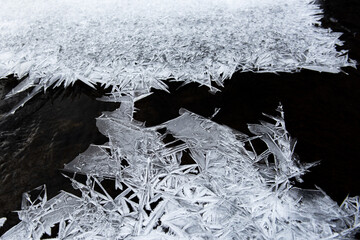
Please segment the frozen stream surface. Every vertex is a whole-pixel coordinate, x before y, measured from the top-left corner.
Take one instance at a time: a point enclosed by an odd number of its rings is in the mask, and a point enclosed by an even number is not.
[[[0,16],[0,79],[12,74],[23,80],[4,97],[8,99],[24,91],[29,92],[8,114],[12,114],[38,93],[62,85],[66,88],[79,80],[92,87],[98,85],[111,88],[110,93],[99,100],[121,103],[120,108],[112,112],[105,112],[96,120],[99,131],[110,139],[106,144],[93,145],[64,167],[73,186],[81,194],[75,195],[65,191],[48,200],[45,185],[23,195],[22,209],[18,212],[21,222],[5,233],[1,239],[38,239],[49,235],[61,239],[353,239],[360,226],[359,197],[347,197],[340,206],[321,190],[305,190],[293,186],[295,181],[301,182],[301,176],[316,163],[303,164],[293,155],[296,143],[286,130],[282,106],[278,105],[278,116],[266,116],[269,120],[248,126],[251,136],[247,135],[181,108],[178,117],[153,127],[147,127],[134,119],[134,102],[151,94],[151,88],[167,91],[166,79],[185,83],[193,82],[207,86],[212,93],[237,71],[271,72],[295,72],[301,69],[338,73],[342,67],[355,66],[355,61],[349,59],[345,50],[337,51],[335,45],[341,45],[340,34],[320,27],[321,9],[310,0],[255,0],[251,1],[213,0],[173,0],[135,1],[119,0],[90,1],[70,0],[59,1],[53,0],[15,1],[3,0]],[[102,185],[105,178],[114,182],[114,190]],[[256,149],[256,141],[266,143],[267,150]],[[86,181],[77,180],[76,174],[87,175]],[[0,225],[4,224],[6,218],[0,218]]]
[[[136,1],[118,0],[90,1],[70,0],[59,1],[53,0],[15,1],[3,0],[0,16],[0,77],[5,77],[10,74],[15,74],[20,78],[28,74],[28,78],[17,87],[8,96],[34,86],[33,92],[20,105],[36,93],[53,85],[57,86],[62,84],[66,87],[78,80],[90,85],[98,83],[113,87],[114,97],[125,94],[135,96],[149,92],[150,88],[167,90],[163,80],[170,78],[187,83],[193,81],[209,87],[212,91],[216,91],[214,83],[220,85],[236,71],[281,72],[296,71],[303,68],[329,72],[339,72],[341,67],[355,66],[355,62],[348,59],[346,51],[337,51],[334,46],[343,44],[337,39],[341,34],[319,27],[322,10],[311,0],[255,0],[251,1],[215,0],[172,0]]]
[[[248,136],[181,108],[179,117],[154,127],[146,128],[143,124],[132,119],[132,102],[123,101],[119,110],[105,113],[97,119],[97,125],[100,131],[109,138],[109,142],[103,145],[92,145],[64,168],[70,172],[86,174],[88,179],[83,183],[71,177],[73,187],[81,192],[81,197],[63,192],[48,201],[45,187],[39,187],[40,194],[32,197],[30,193],[24,194],[23,209],[19,213],[21,222],[3,235],[3,239],[38,239],[46,233],[50,235],[52,227],[56,226],[58,239],[244,239],[248,238],[257,239],[352,239],[360,226],[359,217],[359,197],[346,198],[340,207],[321,190],[303,190],[292,186],[294,181],[301,181],[301,177],[313,164],[301,164],[293,154],[296,143],[286,131],[282,106],[278,108],[279,115],[274,117],[266,115],[270,120],[248,126],[253,136]],[[104,178],[111,178],[119,192],[114,197],[101,183]],[[261,153],[253,147],[253,141],[264,141],[268,148]],[[171,135],[174,141],[164,143],[166,135]]]

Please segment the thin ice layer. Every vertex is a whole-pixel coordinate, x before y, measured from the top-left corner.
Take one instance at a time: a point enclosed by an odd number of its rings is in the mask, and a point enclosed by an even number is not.
[[[45,185],[36,189],[42,191],[34,201],[30,199],[31,195],[28,193],[24,193],[23,196],[22,210],[18,212],[21,222],[12,228],[3,235],[0,239],[40,239],[44,233],[51,234],[51,228],[57,223],[65,221],[70,216],[78,211],[82,204],[82,200],[79,198],[69,193],[62,192],[50,200],[47,200],[46,190]],[[61,227],[58,231],[62,231]]]
[[[342,45],[338,38],[340,34],[315,26],[321,17],[321,9],[310,0],[233,0],[156,0],[152,1],[140,0],[106,0],[102,1],[90,0],[85,3],[79,0],[36,0],[29,2],[25,0],[14,1],[5,0],[1,2],[0,23],[0,78],[14,73],[20,78],[29,74],[29,78],[23,85],[15,88],[9,96],[32,86],[39,86],[45,89],[54,84],[68,86],[78,79],[91,86],[97,83],[113,87],[113,92],[129,93],[134,91],[148,92],[150,88],[166,89],[166,85],[161,81],[170,78],[186,82],[193,81],[211,87],[213,81],[220,85],[236,71],[261,71],[265,72],[286,71],[294,71],[303,68],[329,72],[339,72],[341,67],[354,66],[354,62],[348,59],[346,53],[336,51],[335,45]]]
[[[359,217],[359,197],[347,198],[340,207],[321,190],[305,190],[293,187],[291,179],[302,176],[309,166],[303,165],[293,156],[294,144],[285,127],[282,108],[279,107],[280,116],[270,118],[276,123],[262,121],[260,124],[253,124],[248,127],[254,136],[250,137],[183,109],[179,117],[154,127],[148,128],[131,119],[127,114],[132,104],[123,104],[122,108],[112,113],[106,113],[98,119],[98,126],[111,140],[103,146],[92,146],[64,168],[69,171],[85,173],[89,176],[85,184],[72,179],[73,186],[81,191],[82,198],[69,197],[76,203],[75,211],[58,211],[59,206],[67,206],[61,195],[53,200],[48,201],[44,198],[36,205],[24,208],[20,213],[23,221],[8,232],[3,239],[12,239],[12,236],[23,236],[36,238],[48,230],[50,225],[58,222],[60,227],[58,234],[59,238],[81,239],[85,238],[102,239],[242,239],[250,238],[261,239],[351,239],[360,226]],[[100,182],[105,177],[113,179],[121,191],[115,196],[111,196]],[[259,140],[264,141],[269,148],[261,153],[250,143]],[[175,142],[165,143],[161,140],[169,133],[175,138]],[[184,164],[183,158],[186,155],[194,160],[193,164]],[[166,132],[162,135],[160,130],[165,128]],[[268,156],[273,155],[273,162]]]

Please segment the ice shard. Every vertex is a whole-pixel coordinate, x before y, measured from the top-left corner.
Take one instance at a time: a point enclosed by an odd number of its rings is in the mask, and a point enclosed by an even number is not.
[[[321,17],[321,9],[311,0],[238,0],[153,0],[106,0],[102,1],[56,0],[13,1],[3,0],[0,15],[0,78],[13,74],[24,80],[6,96],[11,97],[22,91],[30,90],[28,96],[14,108],[13,112],[40,91],[62,85],[66,87],[79,80],[91,86],[100,85],[111,88],[110,96],[104,96],[101,100],[122,102],[117,111],[105,113],[96,120],[99,131],[109,138],[109,142],[102,145],[93,145],[65,166],[66,171],[87,176],[85,183],[70,177],[73,187],[79,191],[79,196],[64,192],[48,200],[45,186],[34,189],[41,194],[24,193],[23,206],[19,213],[21,222],[3,235],[1,239],[39,239],[57,229],[56,238],[62,239],[352,239],[360,227],[359,197],[347,198],[340,207],[320,189],[310,190],[295,188],[292,181],[299,180],[313,164],[302,164],[294,155],[295,142],[286,130],[283,111],[279,106],[279,116],[268,116],[272,122],[265,121],[249,125],[251,137],[184,109],[180,109],[180,116],[153,128],[133,119],[134,101],[150,94],[151,88],[167,90],[166,78],[187,83],[192,81],[207,86],[213,91],[236,71],[273,72],[293,72],[304,68],[317,71],[339,72],[341,67],[355,66],[355,62],[347,57],[346,51],[337,51],[334,46],[341,45],[340,34],[317,26]],[[114,197],[103,183],[104,178],[112,180],[118,193]],[[263,141],[268,148],[260,152],[252,142]],[[169,143],[164,140],[170,134],[175,140]],[[6,220],[1,217],[0,226]]]
[[[302,68],[328,72],[339,72],[341,67],[355,66],[355,62],[349,59],[345,51],[337,51],[334,46],[343,44],[338,38],[341,34],[318,26],[322,11],[312,0],[237,0],[156,0],[152,1],[138,0],[110,0],[100,1],[90,0],[85,4],[79,0],[35,0],[30,2],[23,0],[16,1],[5,0],[1,1],[0,24],[0,78],[14,73],[19,79],[28,76],[27,80],[13,90],[10,95],[34,86],[45,90],[49,87],[62,85],[66,87],[78,80],[92,86],[96,84],[111,86],[114,93],[130,94],[136,92],[148,93],[151,88],[166,90],[166,84],[162,81],[170,78],[187,83],[192,81],[216,90],[215,84],[220,85],[236,71],[275,72],[297,71]]]
[[[115,112],[106,113],[97,120],[100,131],[108,136],[110,141],[102,146],[92,145],[89,149],[65,166],[65,170],[76,173],[87,174],[87,179],[84,184],[70,177],[74,187],[82,192],[80,198],[64,192],[49,201],[43,194],[33,202],[29,196],[24,194],[24,209],[18,212],[22,221],[4,235],[2,239],[29,238],[38,239],[56,223],[59,227],[57,237],[61,239],[203,239],[318,239],[352,239],[360,227],[359,216],[359,197],[347,198],[340,207],[320,189],[309,190],[293,187],[293,179],[305,173],[310,166],[301,164],[293,155],[295,145],[285,127],[284,115],[280,105],[279,116],[268,116],[273,122],[262,121],[258,124],[248,125],[254,136],[248,136],[184,109],[180,109],[180,116],[174,119],[154,127],[146,127],[127,114],[132,107],[129,102]],[[120,192],[115,196],[111,196],[102,184],[104,178],[112,179]],[[254,145],[250,149],[247,145],[256,140],[262,140],[269,148],[260,154]],[[163,141],[165,134],[171,134],[176,140],[170,144]],[[184,154],[193,159],[193,163],[187,163],[183,161]],[[273,154],[273,163],[268,159]]]

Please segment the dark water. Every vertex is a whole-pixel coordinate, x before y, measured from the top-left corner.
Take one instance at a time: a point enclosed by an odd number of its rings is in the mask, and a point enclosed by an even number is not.
[[[222,108],[213,121],[224,124],[249,134],[246,123],[255,123],[264,118],[261,113],[274,113],[279,101],[284,105],[285,117],[287,128],[291,135],[299,140],[295,151],[303,162],[321,161],[321,165],[313,168],[304,178],[304,184],[298,184],[302,187],[312,188],[316,185],[323,189],[340,204],[348,194],[351,196],[360,195],[360,179],[359,175],[360,165],[360,71],[352,68],[345,68],[344,73],[336,74],[321,73],[310,71],[302,71],[298,73],[263,74],[255,73],[237,73],[229,80],[225,81],[225,85],[221,92],[211,96],[206,87],[200,87],[196,84],[192,84],[179,88],[180,84],[176,83],[169,83],[171,94],[159,91],[147,98],[140,101],[135,106],[141,110],[134,117],[141,121],[146,121],[147,126],[155,125],[178,116],[178,108],[183,107],[204,116],[211,116],[216,108]],[[322,25],[335,31],[345,32],[341,38],[345,42],[344,46],[339,46],[339,49],[348,49],[350,58],[360,61],[360,1],[356,0],[326,0],[320,2],[325,12],[325,16],[322,20]]]
[[[349,70],[349,75],[342,74],[338,75],[319,73],[308,71],[292,74],[265,74],[243,73],[237,74],[230,80],[226,82],[225,87],[221,92],[215,95],[209,95],[207,87],[198,87],[194,83],[176,90],[177,84],[171,84],[172,95],[158,91],[147,99],[140,102],[135,106],[141,110],[134,117],[141,121],[146,121],[146,125],[151,126],[178,116],[178,109],[182,107],[202,115],[210,117],[213,113],[215,108],[221,108],[220,112],[212,119],[216,122],[227,125],[248,134],[247,123],[255,123],[264,118],[261,112],[274,114],[279,102],[283,103],[287,128],[291,135],[298,139],[296,151],[302,161],[311,162],[322,160],[320,166],[313,168],[311,172],[304,177],[306,185],[302,186],[313,188],[315,184],[322,188],[335,200],[341,203],[348,193],[352,195],[360,195],[360,179],[358,175],[360,158],[358,153],[360,148],[360,113],[359,109],[360,97],[360,81],[354,81],[354,76],[360,76],[357,71]]]
[[[263,119],[262,112],[273,114],[280,100],[284,106],[286,123],[289,133],[298,139],[296,151],[302,161],[309,162],[321,160],[321,164],[304,177],[305,183],[302,187],[313,188],[315,184],[325,190],[332,198],[340,203],[348,195],[360,195],[360,180],[358,176],[360,158],[358,153],[360,149],[360,71],[355,69],[344,69],[347,74],[329,74],[307,71],[291,74],[287,73],[273,74],[238,73],[231,79],[226,81],[222,91],[214,95],[209,93],[207,88],[192,84],[179,88],[180,83],[169,83],[171,94],[159,91],[137,103],[136,106],[139,110],[135,115],[136,120],[145,121],[147,126],[155,125],[178,116],[178,109],[183,107],[204,116],[211,116],[217,107],[222,109],[213,120],[249,134],[245,125]],[[13,116],[0,121],[0,216],[8,217],[5,227],[0,230],[0,235],[17,221],[16,214],[9,211],[20,208],[21,194],[43,184],[47,185],[50,197],[56,195],[60,189],[70,190],[71,186],[61,175],[59,171],[65,163],[70,161],[87,148],[90,143],[101,144],[108,140],[96,130],[95,119],[101,112],[114,110],[118,105],[94,100],[105,92],[99,90],[95,91],[80,83],[65,90],[60,88],[44,94],[40,94],[29,102]],[[322,25],[346,33],[341,37],[346,43],[342,48],[350,49],[350,57],[360,62],[360,0],[326,1],[321,2],[326,13]],[[22,96],[5,101],[0,100],[0,114],[7,112]],[[1,83],[0,92],[2,88],[7,91],[16,85],[13,78]]]
[[[68,189],[72,187],[60,173],[59,169],[63,168],[64,163],[69,162],[86,149],[91,143],[100,144],[107,142],[107,138],[97,131],[95,119],[103,111],[114,111],[120,104],[106,103],[94,100],[105,92],[101,90],[96,91],[83,84],[78,83],[66,90],[59,88],[37,96],[20,109],[12,116],[0,120],[0,215],[8,218],[5,227],[0,229],[2,232],[10,226],[17,222],[17,214],[9,211],[20,209],[22,193],[46,183],[49,197],[54,196],[62,189]],[[18,102],[24,96],[18,96],[8,101],[0,100],[0,114],[9,111],[10,107]],[[15,84],[16,79],[8,79],[4,87],[6,91]]]

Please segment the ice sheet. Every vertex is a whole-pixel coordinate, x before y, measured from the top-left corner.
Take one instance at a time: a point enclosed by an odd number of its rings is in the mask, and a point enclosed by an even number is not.
[[[102,1],[90,0],[85,3],[79,0],[48,0],[20,1],[2,0],[0,16],[0,78],[13,73],[20,78],[28,76],[27,80],[12,91],[11,95],[33,86],[38,86],[46,90],[50,86],[68,86],[79,80],[91,86],[98,83],[113,87],[112,92],[122,94],[147,93],[152,88],[166,90],[166,84],[162,81],[170,78],[187,83],[193,81],[209,87],[215,91],[214,82],[220,85],[236,71],[274,72],[283,71],[296,71],[302,68],[311,69],[316,71],[339,72],[341,67],[355,66],[355,62],[348,59],[345,51],[337,52],[334,46],[343,44],[338,39],[341,34],[317,26],[322,12],[312,0],[236,0],[156,0],[152,1],[138,0],[106,0]]]
[[[122,102],[119,110],[101,115],[96,121],[100,131],[110,139],[105,145],[93,145],[64,167],[66,171],[86,174],[88,178],[84,184],[71,178],[73,186],[81,192],[81,198],[64,192],[48,201],[45,186],[36,190],[42,192],[34,201],[30,193],[24,194],[23,207],[19,214],[21,222],[2,236],[2,239],[38,239],[58,224],[58,239],[332,239],[351,239],[359,226],[359,197],[347,198],[340,207],[320,190],[305,190],[292,187],[294,179],[299,180],[312,164],[304,165],[293,155],[295,144],[286,129],[282,110],[279,106],[279,116],[269,116],[272,121],[248,125],[253,136],[248,136],[183,109],[179,117],[157,126],[148,128],[133,119],[134,102],[150,93],[151,88],[166,90],[165,80],[169,78],[186,83],[193,81],[206,86],[215,91],[214,83],[220,85],[236,71],[274,72],[281,71],[296,71],[302,68],[318,71],[338,72],[341,67],[354,66],[355,62],[348,59],[346,52],[337,52],[334,45],[340,45],[339,34],[316,26],[321,16],[321,9],[310,0],[216,0],[166,0],[144,1],[113,0],[95,1],[65,0],[61,1],[51,0],[18,1],[2,0],[0,16],[0,78],[12,74],[24,79],[7,97],[32,88],[31,92],[14,110],[39,92],[53,86],[68,86],[79,80],[91,86],[98,84],[112,87],[111,94],[101,100]],[[120,193],[113,198],[102,185],[103,178],[112,179]],[[251,142],[264,141],[268,149],[260,153]],[[169,143],[164,141],[166,135],[172,135],[176,141]]]
[[[360,227],[359,216],[359,197],[347,198],[340,207],[320,189],[308,190],[293,187],[294,178],[301,176],[311,166],[302,164],[293,155],[295,145],[285,127],[284,115],[280,105],[279,116],[268,116],[272,122],[262,121],[258,124],[248,125],[254,136],[248,136],[181,108],[179,117],[154,127],[148,128],[132,119],[127,113],[132,107],[129,101],[115,112],[106,113],[97,120],[100,131],[108,136],[110,140],[107,144],[99,146],[93,145],[64,168],[68,171],[87,174],[87,181],[83,183],[71,179],[75,188],[81,191],[82,197],[76,197],[66,193],[62,193],[53,199],[47,200],[44,194],[34,202],[26,204],[19,214],[22,221],[2,237],[13,240],[15,236],[38,239],[42,234],[48,232],[53,224],[59,223],[58,239],[67,239],[240,239],[352,239]],[[101,182],[103,178],[109,178],[116,182],[115,186],[121,191],[115,196],[111,196]],[[264,141],[268,147],[263,154],[253,147],[249,149],[248,144],[257,140]],[[175,142],[166,143],[162,140],[169,133],[175,138]],[[193,159],[193,163],[187,163],[182,160],[185,155]],[[31,199],[24,195],[24,203]],[[270,161],[269,155],[273,155],[274,161]]]

